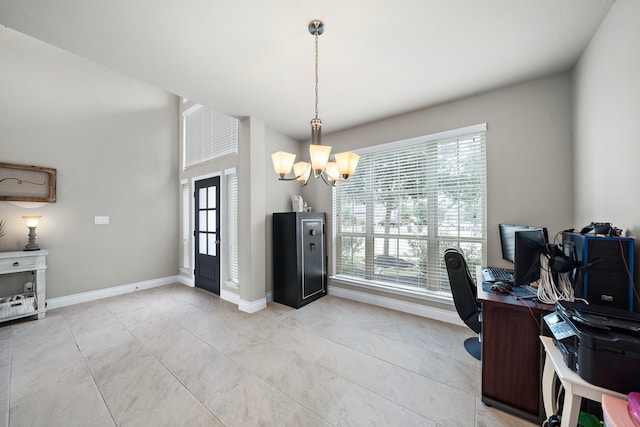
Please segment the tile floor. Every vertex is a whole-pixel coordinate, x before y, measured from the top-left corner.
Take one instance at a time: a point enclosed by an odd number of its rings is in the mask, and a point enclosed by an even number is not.
[[[237,307],[207,293],[177,284],[49,311],[45,319],[0,325],[0,426],[318,426],[488,426],[530,427],[529,423],[483,405],[480,399],[481,365],[466,353],[461,342],[472,333],[468,329],[335,297],[328,296],[298,310],[270,302],[268,308],[252,315],[239,311]]]

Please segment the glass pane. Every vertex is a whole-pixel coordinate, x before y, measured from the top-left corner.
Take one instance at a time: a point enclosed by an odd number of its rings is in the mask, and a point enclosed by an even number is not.
[[[205,209],[207,205],[207,199],[206,197],[207,193],[206,188],[200,188],[199,191],[199,209]]]
[[[207,234],[205,233],[199,233],[199,253],[202,254],[207,254]]]
[[[216,251],[217,247],[216,242],[216,234],[214,233],[209,233],[208,236],[208,241],[209,249],[207,254],[211,256],[216,256]]]
[[[376,238],[374,241],[374,249],[375,255],[374,259],[375,273],[376,280],[394,283],[403,287],[413,289],[424,288],[426,279],[427,247],[427,241],[391,238]]]
[[[340,265],[341,271],[338,272],[341,274],[351,275],[359,277],[363,277],[365,273],[365,237],[343,236],[341,238],[341,252]]]
[[[213,209],[217,207],[216,204],[216,193],[217,187],[213,186],[207,188],[208,192],[208,202],[207,206],[209,209]]]
[[[199,214],[199,230],[197,231],[207,231],[207,211],[200,211]]]
[[[216,232],[216,226],[217,228],[216,219],[216,210],[210,210],[212,211],[207,211],[208,221],[207,231],[212,232]]]

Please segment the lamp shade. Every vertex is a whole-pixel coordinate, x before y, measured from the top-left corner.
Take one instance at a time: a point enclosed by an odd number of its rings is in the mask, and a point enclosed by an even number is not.
[[[349,176],[354,174],[358,164],[360,156],[352,152],[344,152],[342,153],[335,154],[335,158],[340,174],[344,179],[348,179]]]
[[[22,216],[23,219],[28,228],[35,227],[39,226],[39,221],[41,217],[42,216]]]
[[[330,156],[331,152],[331,146],[316,145],[313,144],[309,147],[312,169],[317,172],[317,174],[325,168]]]
[[[294,163],[296,155],[294,154],[279,151],[272,154],[272,160],[275,172],[282,178],[290,172]]]
[[[298,162],[293,165],[293,170],[297,180],[304,184],[308,181],[311,171],[311,165],[307,162]]]
[[[340,178],[340,174],[338,166],[336,162],[328,162],[325,169],[326,174],[328,178],[332,184],[339,180]]]

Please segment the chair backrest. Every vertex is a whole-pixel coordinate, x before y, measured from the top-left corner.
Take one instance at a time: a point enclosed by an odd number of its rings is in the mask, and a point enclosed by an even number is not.
[[[450,286],[456,309],[461,319],[468,326],[477,333],[480,333],[481,325],[479,318],[480,307],[477,301],[477,292],[475,283],[468,269],[464,256],[460,250],[456,248],[447,248],[444,253],[444,259],[449,279]]]

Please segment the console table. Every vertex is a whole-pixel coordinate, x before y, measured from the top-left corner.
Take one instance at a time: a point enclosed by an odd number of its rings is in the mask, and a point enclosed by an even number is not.
[[[34,291],[37,305],[37,309],[32,312],[8,317],[0,318],[0,322],[2,322],[24,317],[35,316],[39,319],[45,318],[46,308],[45,298],[46,284],[46,257],[48,254],[48,250],[39,250],[37,251],[26,251],[0,252],[0,274],[8,274],[29,271],[34,272]]]

